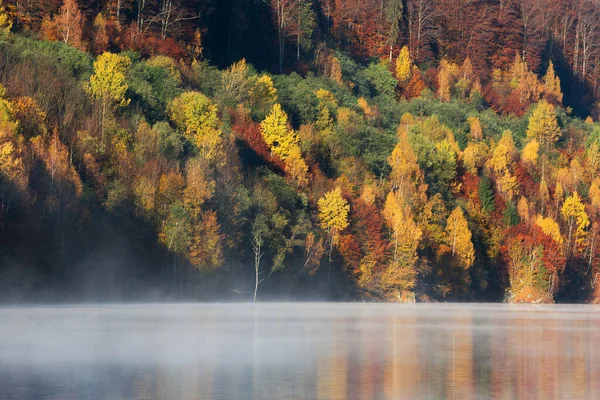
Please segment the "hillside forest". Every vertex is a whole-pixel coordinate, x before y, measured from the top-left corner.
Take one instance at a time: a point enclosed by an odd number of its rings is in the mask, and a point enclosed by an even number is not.
[[[0,302],[156,300],[247,301],[255,300],[482,301],[542,303],[600,302],[600,5],[595,0],[13,0],[3,0],[0,7]]]

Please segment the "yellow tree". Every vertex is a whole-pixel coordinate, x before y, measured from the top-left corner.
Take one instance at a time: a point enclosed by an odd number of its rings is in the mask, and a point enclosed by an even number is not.
[[[461,207],[456,207],[447,219],[446,234],[447,242],[452,250],[452,257],[458,260],[460,266],[465,270],[470,268],[474,264],[475,254],[472,239],[472,235],[465,218]]]
[[[4,89],[0,84],[0,195],[0,223],[6,217],[15,201],[14,200],[26,192],[28,184],[28,175],[25,150],[26,148],[24,139],[21,135],[17,134],[18,127],[18,123],[10,112],[8,102],[2,98],[4,95]]]
[[[492,156],[487,162],[487,166],[493,170],[497,178],[496,181],[499,191],[508,198],[511,199],[516,194],[518,187],[518,183],[516,178],[512,173],[517,155],[518,153],[513,140],[511,131],[505,131],[501,139],[493,151]]]
[[[535,224],[542,229],[543,232],[549,236],[558,244],[563,244],[564,240],[561,234],[559,225],[555,220],[550,217],[545,218],[541,215],[538,215],[535,220]]]
[[[400,84],[404,85],[410,80],[412,67],[411,62],[408,46],[404,46],[401,50],[400,54],[396,60],[396,77]]]
[[[418,193],[417,188],[422,187],[423,179],[423,174],[417,162],[417,157],[412,148],[408,140],[408,136],[405,130],[399,127],[398,132],[399,140],[388,159],[388,163],[392,169],[390,176],[393,188],[399,197],[408,200],[414,196],[425,202],[424,193]]]
[[[315,126],[319,132],[321,140],[330,136],[333,132],[333,119],[330,112],[338,106],[337,101],[331,92],[324,89],[320,89],[315,92],[318,100],[318,114]]]
[[[5,8],[0,1],[0,38],[4,38],[3,39],[7,38],[9,34],[12,27],[12,21]]]
[[[464,150],[462,156],[463,164],[466,169],[471,173],[476,174],[480,168],[484,166],[489,155],[489,147],[484,142],[480,142],[476,143],[470,142]]]
[[[590,223],[587,213],[585,211],[585,207],[580,198],[579,194],[575,191],[572,195],[567,198],[564,203],[562,208],[561,213],[568,225],[567,251],[566,252],[567,255],[576,253],[577,247],[584,243],[587,233],[587,229]],[[574,245],[571,244],[574,240]]]
[[[529,204],[527,200],[524,196],[521,196],[517,204],[517,210],[522,222],[528,222],[530,217],[530,209]]]
[[[211,161],[216,159],[221,154],[222,134],[220,127],[220,121],[217,114],[217,107],[209,98],[198,92],[190,92],[183,93],[173,100],[169,107],[170,115],[173,122],[182,130],[188,139],[197,146],[202,156]]]
[[[331,254],[334,243],[336,243],[339,237],[340,232],[347,228],[349,224],[348,217],[350,209],[350,206],[343,196],[340,188],[339,187],[326,193],[322,198],[318,200],[319,218],[321,226],[328,234],[330,242],[329,258],[331,262]]]
[[[261,124],[261,132],[266,144],[268,145],[272,153],[282,159],[286,166],[286,170],[299,186],[305,186],[308,182],[308,167],[302,156],[299,144],[299,137],[294,131],[288,128],[288,117],[279,104],[275,104],[272,109],[270,114],[265,118]]]
[[[587,150],[586,155],[586,164],[585,162],[587,172],[589,176],[590,181],[594,181],[598,172],[600,169],[600,148],[595,141]]]
[[[298,139],[294,131],[288,128],[288,117],[279,104],[275,104],[272,109],[270,114],[261,123],[261,128],[262,136],[274,155],[278,156],[284,160],[288,157],[294,146],[298,146]]]
[[[546,74],[544,77],[544,90],[545,96],[547,96],[558,103],[562,103],[563,95],[561,89],[559,76],[558,78],[555,73],[554,67],[552,61],[550,61]]]
[[[472,139],[476,141],[479,141],[483,139],[483,136],[481,124],[478,118],[476,117],[468,117],[467,120],[470,126],[470,134]]]
[[[101,127],[103,137],[104,135],[104,124],[106,117],[106,113],[114,107],[123,107],[129,104],[130,100],[125,97],[128,86],[125,81],[128,70],[131,65],[131,61],[128,57],[108,52],[105,52],[97,58],[94,64],[94,73],[84,87],[94,101],[98,101],[101,108]]]
[[[202,207],[206,201],[212,197],[215,189],[215,181],[210,178],[207,173],[209,170],[207,163],[201,158],[196,158],[188,161],[186,165],[185,173],[185,180],[186,186],[183,192],[183,205],[190,216],[194,219],[198,219],[202,211]]]
[[[441,101],[450,101],[451,97],[451,91],[452,85],[455,79],[459,72],[459,69],[457,65],[453,63],[449,63],[447,60],[443,59],[440,64],[438,75],[438,96]]]
[[[522,149],[522,158],[525,163],[529,165],[536,166],[538,159],[539,143],[537,139],[533,139]]]
[[[551,144],[552,145],[558,140],[561,135],[561,130],[558,124],[554,106],[543,99],[537,105],[529,119],[527,132],[527,136],[538,141],[542,149],[546,154],[549,150]],[[544,178],[544,164],[542,161],[542,181]]]
[[[268,113],[273,105],[277,100],[277,92],[270,76],[266,75],[263,75],[256,79],[253,83],[249,90],[249,98],[250,106],[257,111],[263,116]]]
[[[301,151],[299,146],[294,146],[291,150],[284,162],[286,167],[286,170],[292,179],[297,183],[299,187],[305,187],[308,183],[308,166],[302,157]]]
[[[597,217],[600,213],[600,178],[595,178],[590,187],[588,195],[590,202],[590,208],[591,212],[590,213],[593,218]]]
[[[398,194],[391,191],[387,197],[384,210],[383,215],[388,225],[392,231],[394,251],[392,261],[383,276],[382,284],[387,287],[393,287],[403,291],[410,290],[414,287],[416,274],[415,266],[418,260],[417,249],[422,236],[422,230],[416,225],[409,208]]]

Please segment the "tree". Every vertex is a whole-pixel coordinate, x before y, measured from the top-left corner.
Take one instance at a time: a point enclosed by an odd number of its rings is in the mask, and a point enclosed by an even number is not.
[[[483,138],[483,134],[481,124],[478,118],[473,116],[467,118],[467,122],[469,123],[470,127],[470,135],[473,140],[478,141],[482,140]]]
[[[517,210],[521,221],[526,223],[529,221],[530,217],[530,209],[529,204],[525,196],[521,196],[517,204]]]
[[[495,210],[494,193],[492,182],[486,175],[480,181],[478,187],[478,194],[481,205],[482,211],[491,214]]]
[[[290,25],[299,11],[299,3],[303,0],[271,0],[271,7],[274,15],[278,33],[279,53],[279,73],[283,73],[283,68],[285,45],[286,36],[289,34]]]
[[[307,268],[309,275],[313,275],[316,271],[320,264],[321,259],[324,253],[323,238],[317,238],[313,232],[309,232],[305,238],[305,260],[303,268]]]
[[[589,147],[586,152],[586,163],[585,163],[587,174],[588,172],[590,181],[594,181],[597,175],[600,170],[600,147],[597,142],[593,142]]]
[[[384,3],[384,16],[386,21],[388,25],[387,40],[387,44],[389,47],[389,59],[390,63],[392,62],[393,48],[397,41],[399,36],[400,30],[400,22],[402,18],[403,8],[403,0],[386,0]],[[410,68],[409,71],[410,74]]]
[[[160,242],[166,245],[168,250],[179,254],[183,254],[187,251],[190,240],[191,223],[189,215],[186,212],[183,206],[179,203],[176,203],[171,206],[168,217],[163,222],[159,236]]]
[[[527,135],[530,138],[535,138],[539,143],[543,150],[548,151],[550,145],[552,145],[561,137],[561,130],[558,124],[554,106],[542,99],[538,104],[531,115],[528,122]]]
[[[301,48],[308,49],[312,48],[312,43],[311,36],[313,31],[313,27],[315,23],[315,16],[312,7],[312,1],[306,0],[296,0],[298,3],[295,15],[290,24],[290,29],[296,38],[296,43],[297,47],[296,56],[298,62],[300,59],[300,52]]]
[[[525,163],[531,165],[535,166],[537,164],[538,158],[539,143],[537,139],[533,139],[522,149],[522,158]]]
[[[457,65],[449,62],[444,58],[440,63],[438,74],[438,96],[440,100],[446,102],[450,101],[451,97],[451,92],[452,86],[456,77],[459,72],[459,69]]]
[[[511,199],[516,193],[518,186],[517,180],[513,173],[516,158],[518,153],[513,140],[511,131],[505,131],[501,139],[493,151],[492,156],[487,162],[487,166],[493,170],[496,176],[497,190],[509,199]]]
[[[207,97],[201,93],[192,91],[183,93],[172,101],[169,107],[169,111],[172,121],[183,131],[185,136],[199,149],[201,155],[210,161],[215,161],[221,153],[222,137],[221,139],[222,132],[220,128],[220,121],[217,114],[217,106]]]
[[[388,159],[388,163],[392,169],[390,176],[393,188],[401,198],[409,200],[414,197],[418,196],[417,189],[423,182],[424,177],[418,163],[418,159],[409,142],[407,133],[399,127],[398,130],[399,140]]]
[[[587,229],[590,223],[587,213],[578,193],[576,191],[566,199],[563,205],[561,213],[568,225],[568,233],[566,254],[571,256],[576,253],[578,247],[579,247],[584,243],[587,233]]]
[[[539,195],[541,207],[541,214],[544,215],[544,211],[546,206],[550,200],[550,195],[549,191],[548,186],[545,180],[540,181],[539,190]]]
[[[242,58],[240,61],[234,63],[221,74],[221,89],[231,101],[234,106],[247,101],[250,91],[252,88],[252,80],[250,76],[250,71],[245,59]]]
[[[544,89],[545,97],[551,102],[557,104],[562,104],[563,95],[561,90],[560,81],[559,77],[555,75],[554,67],[552,61],[550,61],[547,71],[544,77]]]
[[[293,147],[288,156],[285,160],[286,170],[294,181],[296,181],[299,187],[305,187],[308,183],[308,166],[302,157],[300,147],[296,145]]]
[[[411,77],[406,87],[404,95],[409,99],[412,98],[419,97],[422,93],[427,87],[427,86],[419,69],[415,64],[412,69]]]
[[[333,246],[338,240],[340,232],[347,228],[349,224],[348,217],[350,209],[350,206],[342,195],[341,189],[338,186],[337,188],[326,193],[322,198],[318,200],[319,218],[321,224],[321,228],[327,232],[330,240],[330,245],[329,258],[331,262],[331,255]]]
[[[71,45],[74,47],[84,50],[83,47],[82,37],[84,18],[77,4],[77,0],[65,0],[59,11],[59,14],[55,17],[54,22],[60,40],[67,44]]]
[[[463,152],[462,157],[463,164],[467,171],[472,173],[477,174],[480,169],[484,166],[489,156],[489,147],[483,142],[476,142],[478,143],[469,142],[469,143]]]
[[[273,84],[271,77],[267,75],[262,75],[253,83],[249,90],[249,103],[254,113],[252,114],[260,119],[264,118],[266,114],[268,114],[277,100],[277,92]]]
[[[3,220],[8,216],[10,211],[15,205],[17,199],[26,193],[29,181],[28,172],[26,161],[26,153],[25,142],[22,136],[18,135],[18,123],[11,114],[9,110],[9,103],[4,98],[5,89],[0,85],[0,227],[3,227]]]
[[[125,97],[128,85],[125,81],[126,75],[131,64],[131,60],[126,56],[105,52],[97,58],[94,64],[94,73],[90,78],[89,82],[85,85],[85,90],[89,93],[92,99],[99,102],[101,110],[101,129],[102,135],[104,138],[104,128],[107,112],[112,110],[113,107],[123,107],[129,104],[130,100]]]
[[[266,223],[264,220],[264,216],[261,213],[255,220],[252,227],[251,236],[251,244],[254,255],[255,283],[254,291],[253,296],[253,302],[256,302],[258,287],[262,280],[259,280],[260,270],[260,263],[262,258],[264,254],[264,235],[267,228]]]
[[[97,54],[101,53],[106,51],[109,43],[109,38],[107,32],[107,24],[105,19],[102,14],[103,13],[98,13],[95,18],[93,24],[94,28],[93,51]]]
[[[558,244],[563,244],[564,240],[561,234],[559,225],[555,220],[550,217],[545,218],[541,215],[538,215],[535,220],[535,224],[540,227],[545,234],[549,236]]]
[[[191,230],[190,244],[188,250],[188,257],[192,265],[197,268],[204,269],[217,268],[223,264],[223,255],[222,246],[223,236],[220,232],[220,226],[218,222],[216,213],[213,211],[208,211],[202,213],[199,219],[192,225]]]
[[[6,39],[8,36],[12,27],[12,20],[8,13],[7,12],[5,7],[0,3],[0,39]]]
[[[422,236],[422,231],[415,223],[409,208],[404,202],[403,198],[391,191],[387,197],[383,214],[388,224],[392,231],[393,243],[393,255],[392,262],[383,277],[383,282],[388,286],[399,288],[401,291],[414,289],[416,273],[415,267],[418,260],[417,249]]]
[[[201,158],[195,158],[188,161],[186,165],[185,173],[185,180],[186,186],[183,192],[183,206],[192,218],[199,219],[204,203],[213,196],[215,188],[215,181],[208,176],[209,168],[206,162]]]
[[[507,263],[510,286],[510,302],[540,302],[549,303],[553,302],[553,296],[559,287],[559,273],[564,269],[565,258],[557,242],[550,235],[545,233],[537,224],[529,226],[520,225],[512,229],[503,248],[506,252]],[[548,226],[552,225],[550,221],[545,221]]]
[[[408,82],[411,77],[411,72],[412,68],[410,56],[409,51],[407,46],[404,46],[401,50],[400,54],[396,60],[396,78],[400,84],[404,85]]]
[[[475,254],[472,240],[472,235],[463,213],[462,208],[456,207],[447,219],[446,232],[447,241],[452,250],[452,257],[456,259],[459,265],[464,269],[468,269],[473,265],[475,258]]]
[[[593,180],[588,193],[588,197],[590,202],[589,206],[591,211],[590,214],[593,219],[600,215],[600,179],[598,178]]]
[[[279,104],[275,104],[272,109],[270,114],[261,123],[261,131],[264,139],[273,154],[280,157],[285,161],[292,152],[294,147],[298,146],[298,138],[293,130],[288,128],[288,117]]]
[[[434,8],[434,0],[407,0],[408,18],[409,42],[411,54],[415,55],[415,60],[419,62],[422,61],[427,49],[426,47],[434,27],[435,23],[436,10]]]

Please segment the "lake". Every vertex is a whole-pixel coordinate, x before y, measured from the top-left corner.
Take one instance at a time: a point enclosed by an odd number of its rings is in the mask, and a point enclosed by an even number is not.
[[[589,306],[541,306],[420,304],[412,305],[349,303],[270,303],[266,304],[168,304],[0,308],[0,399],[379,399],[600,399],[600,308]]]

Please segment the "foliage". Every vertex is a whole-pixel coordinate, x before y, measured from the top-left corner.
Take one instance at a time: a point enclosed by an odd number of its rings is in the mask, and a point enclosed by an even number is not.
[[[396,61],[396,66],[395,70],[396,74],[396,79],[402,84],[406,84],[410,80],[411,76],[412,68],[409,50],[407,46],[403,46],[399,55]]]
[[[177,127],[183,131],[185,135],[200,151],[203,156],[210,160],[215,160],[219,154],[220,150],[222,132],[220,128],[220,122],[217,113],[217,108],[210,99],[198,92],[184,92],[172,101],[169,108],[171,118]]]

